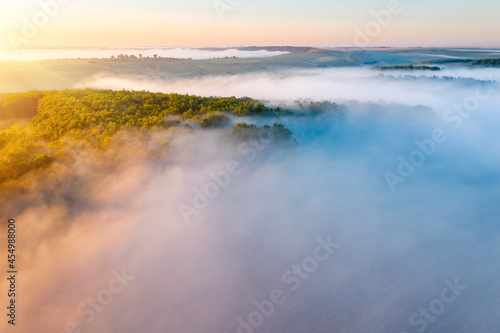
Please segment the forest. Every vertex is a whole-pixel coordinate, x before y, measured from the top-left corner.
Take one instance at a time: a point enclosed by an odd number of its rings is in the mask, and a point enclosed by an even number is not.
[[[186,95],[131,91],[87,90],[35,91],[23,93],[0,94],[0,124],[17,120],[14,125],[0,127],[0,184],[10,180],[14,180],[33,170],[47,167],[56,160],[64,162],[69,148],[76,146],[88,149],[98,153],[106,150],[112,145],[116,136],[127,131],[144,132],[157,131],[177,127],[202,130],[228,125],[229,116],[251,116],[282,113],[286,111],[279,107],[267,107],[258,101],[248,98],[222,97],[202,97]],[[281,124],[259,127],[242,123],[237,125],[231,133],[232,139],[243,140],[256,136],[266,137],[273,141],[292,141],[292,133]],[[300,106],[314,112],[321,108],[331,107],[331,104],[310,103]]]

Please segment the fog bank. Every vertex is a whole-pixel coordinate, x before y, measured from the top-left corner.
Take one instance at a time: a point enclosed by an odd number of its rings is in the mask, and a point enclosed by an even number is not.
[[[282,123],[292,130],[298,146],[285,149],[260,142],[227,143],[219,131],[167,131],[139,140],[131,138],[107,155],[95,159],[75,151],[76,168],[69,170],[52,169],[47,182],[60,178],[49,193],[32,195],[26,208],[14,208],[23,246],[19,251],[22,275],[18,332],[64,332],[68,324],[86,332],[215,332],[300,332],[495,332],[499,324],[498,274],[500,153],[498,98],[499,70],[446,70],[438,75],[454,79],[421,78],[425,73],[410,73],[415,79],[378,76],[382,73],[366,69],[329,69],[272,74],[227,76],[169,82],[153,78],[99,77],[80,85],[97,88],[134,89],[207,95],[244,96],[268,100],[270,104],[292,105],[295,99],[340,102],[343,110],[327,110],[314,116],[291,116],[243,119],[260,124]],[[158,142],[169,141],[167,150],[158,149]],[[192,214],[183,215],[181,207],[189,207]],[[6,281],[0,281],[0,290],[6,290]]]

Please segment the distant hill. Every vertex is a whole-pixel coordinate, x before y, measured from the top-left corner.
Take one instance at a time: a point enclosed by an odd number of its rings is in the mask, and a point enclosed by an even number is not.
[[[429,61],[425,63],[428,64],[464,64],[470,66],[479,66],[496,67],[500,67],[500,59],[446,59],[444,60]]]

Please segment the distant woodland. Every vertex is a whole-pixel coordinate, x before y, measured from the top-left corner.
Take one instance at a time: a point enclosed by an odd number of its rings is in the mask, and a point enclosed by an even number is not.
[[[428,64],[443,64],[448,63],[465,64],[471,66],[480,66],[495,67],[499,67],[500,65],[500,59],[446,59],[444,60],[440,60],[425,62]]]
[[[441,67],[434,66],[432,67],[428,66],[424,66],[408,65],[404,66],[400,65],[401,66],[377,66],[373,67],[376,69],[383,70],[422,70],[439,71]]]

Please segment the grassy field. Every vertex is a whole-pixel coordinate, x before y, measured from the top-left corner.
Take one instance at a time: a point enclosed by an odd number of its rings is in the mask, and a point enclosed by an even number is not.
[[[405,66],[415,64],[420,64],[431,61],[450,59],[485,59],[500,58],[500,50],[494,49],[463,49],[421,48],[413,48],[409,49],[401,48],[371,48],[367,49],[351,49],[347,50],[351,59],[361,65],[397,66]]]
[[[72,88],[78,83],[98,74],[122,75],[142,77],[158,77],[165,80],[172,80],[209,75],[218,75],[237,74],[268,71],[272,72],[296,68],[312,68],[357,65],[343,57],[343,53],[324,50],[312,50],[308,52],[267,58],[239,59],[181,60],[170,60],[166,59],[154,60],[131,61],[117,60],[112,61],[100,60],[95,61],[83,60],[60,60],[29,62],[0,62],[0,74],[2,78],[0,85],[0,92],[16,92],[32,90],[46,90]]]
[[[119,60],[98,60],[94,61],[84,60],[57,60],[30,62],[0,62],[0,92],[17,92],[33,90],[47,90],[73,88],[82,88],[78,84],[96,75],[102,74],[118,76],[126,76],[156,78],[168,81],[173,81],[183,78],[191,78],[212,75],[225,75],[261,72],[277,72],[285,70],[355,66],[404,66],[438,60],[449,59],[485,59],[500,58],[500,52],[496,50],[482,49],[478,50],[468,49],[461,50],[451,49],[383,49],[362,49],[338,50],[312,49],[306,52],[293,53],[274,57],[243,59],[238,58],[199,60],[176,60],[168,59],[133,61]]]

